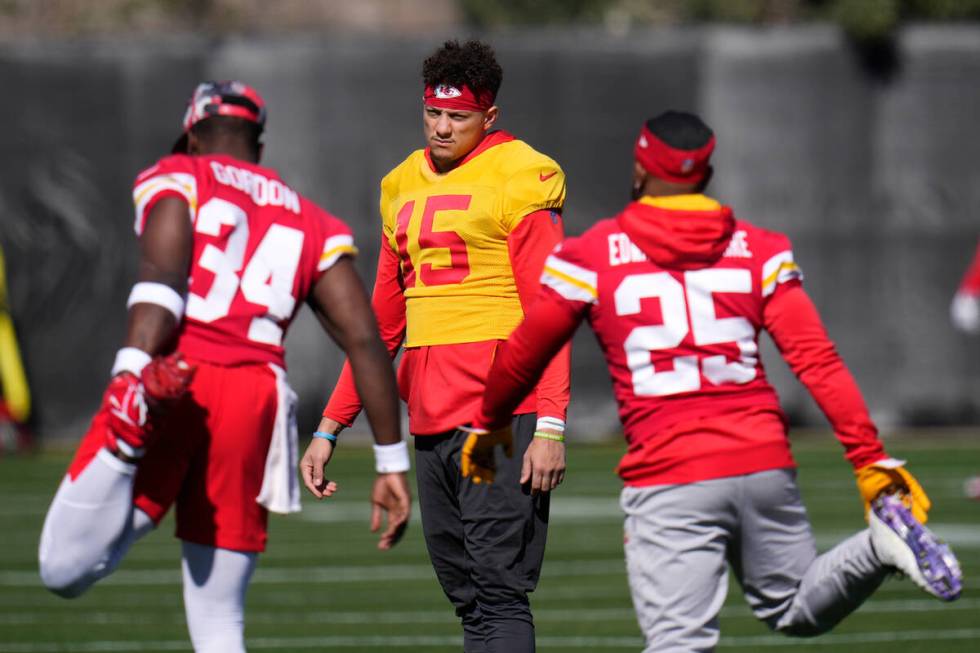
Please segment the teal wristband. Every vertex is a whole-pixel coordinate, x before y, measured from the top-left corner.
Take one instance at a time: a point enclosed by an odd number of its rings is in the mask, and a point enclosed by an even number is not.
[[[313,436],[315,438],[319,438],[328,440],[332,443],[336,444],[338,440],[338,435],[321,431],[314,431]]]

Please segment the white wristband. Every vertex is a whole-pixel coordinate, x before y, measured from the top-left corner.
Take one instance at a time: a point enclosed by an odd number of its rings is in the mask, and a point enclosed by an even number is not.
[[[135,347],[124,347],[118,351],[111,372],[112,377],[122,372],[127,371],[139,376],[142,370],[147,364],[151,362],[152,358],[149,354]]]
[[[536,430],[546,430],[555,431],[562,434],[565,431],[566,425],[564,421],[553,417],[538,417],[536,424]]]
[[[172,313],[179,323],[183,317],[185,304],[184,298],[168,285],[156,282],[139,282],[134,285],[127,301],[127,308],[131,308],[136,303],[148,303],[160,306]]]
[[[377,473],[383,473],[404,472],[410,470],[410,463],[407,444],[403,439],[397,443],[389,445],[379,445],[375,444],[373,447],[375,455]]]

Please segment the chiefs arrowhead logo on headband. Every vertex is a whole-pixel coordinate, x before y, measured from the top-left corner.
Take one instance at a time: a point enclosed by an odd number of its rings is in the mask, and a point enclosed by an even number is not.
[[[436,108],[453,110],[485,112],[493,105],[495,97],[493,93],[487,90],[475,91],[466,85],[458,86],[445,83],[434,86],[425,86],[423,98],[425,106],[431,106]]]
[[[461,96],[462,92],[456,87],[446,84],[439,84],[435,90],[435,97],[439,99],[453,99]]]

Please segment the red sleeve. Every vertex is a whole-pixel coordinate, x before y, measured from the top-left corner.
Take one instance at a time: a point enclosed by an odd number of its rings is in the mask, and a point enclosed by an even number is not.
[[[567,344],[585,315],[586,304],[576,305],[566,300],[546,286],[540,289],[539,297],[522,322],[498,351],[488,377],[480,415],[472,424],[478,428],[498,428],[508,423],[514,411],[542,376],[554,368],[553,358],[561,351],[568,352]]]
[[[798,282],[792,282],[773,296],[764,309],[764,324],[789,366],[813,397],[830,422],[837,437],[845,449],[845,456],[856,469],[887,457],[858,386],[826,332],[815,306]]]
[[[545,261],[564,235],[559,212],[548,210],[539,210],[527,215],[508,237],[509,255],[522,308],[526,314],[538,296],[541,285],[540,280]],[[551,417],[564,421],[570,394],[570,347],[566,346],[556,353],[552,352],[553,360],[544,372],[536,389],[536,410],[538,418]],[[524,396],[531,390],[529,386]]]
[[[973,296],[980,296],[980,243],[978,247],[971,263],[963,277],[958,288],[958,292]]]
[[[400,275],[400,266],[397,253],[392,249],[386,238],[382,235],[376,278],[372,298],[372,306],[377,318],[380,336],[392,358],[396,355],[403,341],[405,333],[405,300]],[[351,425],[362,408],[362,404],[356,390],[349,362],[345,361],[341,374],[322,415],[347,426]]]

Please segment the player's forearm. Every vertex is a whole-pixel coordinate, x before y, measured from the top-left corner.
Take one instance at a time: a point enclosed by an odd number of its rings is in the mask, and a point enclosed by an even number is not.
[[[348,345],[347,353],[355,388],[360,397],[377,444],[384,445],[397,443],[401,440],[400,420],[397,389],[390,356],[377,336],[357,339]]]
[[[172,338],[178,322],[173,314],[166,309],[154,304],[144,303],[137,303],[129,309],[127,332],[124,346],[137,348],[151,355],[155,355],[161,352],[164,347]]]
[[[570,394],[570,368],[571,346],[567,341],[549,362],[535,388],[537,413],[539,422],[546,418],[557,420],[563,424],[566,418]]]
[[[765,325],[789,366],[807,389],[830,422],[838,438],[845,448],[848,459],[856,468],[886,457],[877,432],[857,384],[826,332],[814,305],[801,287],[787,289],[771,301],[764,314]]]

